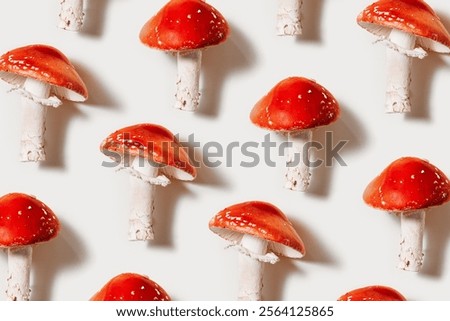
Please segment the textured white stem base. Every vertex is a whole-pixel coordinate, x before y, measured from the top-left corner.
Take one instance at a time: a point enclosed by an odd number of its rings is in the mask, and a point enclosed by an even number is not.
[[[282,36],[287,35],[291,36],[296,35],[302,35],[301,12],[301,8],[304,0],[278,0],[277,25],[277,31],[278,35]]]
[[[390,34],[389,41],[396,45],[387,48],[387,77],[386,100],[386,112],[391,113],[397,113],[410,112],[411,108],[410,102],[411,62],[412,64],[411,58],[406,53],[410,51],[414,48],[416,39],[415,36],[411,35],[399,30],[393,29]],[[396,46],[402,49],[400,50],[396,50]]]
[[[83,10],[83,0],[59,0],[61,8],[60,9],[58,27],[66,30],[73,31],[79,31],[83,24],[84,15]]]
[[[425,209],[412,212],[404,213],[401,214],[401,232],[400,251],[399,258],[400,260],[398,268],[409,271],[418,272],[421,268],[424,255],[422,250],[423,248],[423,238],[425,223]]]
[[[14,301],[29,301],[31,292],[30,287],[30,276],[32,257],[32,246],[27,246],[15,249],[8,249],[8,269],[7,288],[6,292],[7,300]]]
[[[288,134],[288,142],[292,143],[292,146],[288,149],[286,178],[285,188],[296,191],[306,191],[309,187],[311,175],[309,165],[309,144],[312,140],[312,130],[305,130],[298,132]]]
[[[202,51],[201,50],[193,50],[195,51],[183,52],[177,52],[177,58],[178,74],[176,96],[175,108],[193,112],[197,110],[198,108],[200,98],[199,87]]]
[[[238,300],[243,301],[260,301],[262,296],[264,263],[248,255],[241,253],[239,255],[239,285]],[[258,256],[265,255],[267,248],[267,241],[250,235],[244,235],[241,241],[240,245],[250,253]]]
[[[130,176],[131,192],[131,207],[129,219],[129,240],[154,240],[154,235],[152,225],[153,214],[154,210],[155,185],[151,184],[148,180],[145,180],[140,177],[132,175]],[[157,178],[159,169],[151,165],[147,160],[136,157],[133,161],[132,166],[134,170],[139,172],[144,178]]]
[[[21,145],[21,161],[42,161],[46,159],[45,150],[45,142],[44,138],[47,107],[27,97],[22,97],[23,111],[22,122]],[[29,78],[25,82],[23,87],[24,91],[34,96],[46,99],[49,97],[50,90],[50,86],[42,82]]]

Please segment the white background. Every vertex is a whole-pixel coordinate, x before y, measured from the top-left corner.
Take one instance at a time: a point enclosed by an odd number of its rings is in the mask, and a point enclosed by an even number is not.
[[[16,94],[6,94],[7,86],[2,84],[0,95],[0,143],[2,150],[0,173],[0,193],[19,192],[34,194],[53,209],[63,223],[59,238],[35,248],[32,281],[32,300],[87,300],[113,276],[127,271],[146,274],[166,289],[174,300],[234,300],[237,292],[237,252],[224,249],[226,242],[208,230],[208,220],[225,206],[249,200],[263,200],[275,204],[287,214],[306,244],[307,256],[297,261],[283,259],[276,265],[266,267],[263,294],[265,300],[331,300],[356,287],[375,284],[391,285],[412,300],[448,300],[450,279],[450,205],[432,209],[427,217],[424,270],[417,274],[396,269],[400,224],[397,218],[370,208],[363,203],[361,196],[366,184],[395,158],[408,155],[426,158],[450,175],[448,145],[450,106],[450,58],[433,54],[422,61],[414,61],[412,92],[413,112],[408,116],[384,114],[384,46],[372,44],[374,37],[355,24],[356,16],[370,1],[304,0],[304,36],[297,38],[275,36],[276,0],[210,1],[228,20],[232,32],[227,42],[204,52],[201,110],[195,115],[172,109],[176,65],[173,57],[144,46],[138,40],[139,29],[166,2],[162,0],[87,0],[85,29],[79,34],[56,29],[56,19],[59,5],[57,0],[14,0],[3,3],[0,24],[0,49],[2,53],[20,46],[36,43],[50,44],[64,52],[74,64],[89,89],[90,97],[87,103],[66,103],[58,109],[49,111],[47,133],[48,161],[38,166],[19,162],[20,99]],[[255,102],[279,81],[289,76],[303,76],[314,79],[331,91],[341,104],[342,116],[333,126],[316,131],[315,140],[323,142],[325,130],[333,130],[335,140],[350,140],[341,154],[348,166],[321,167],[314,170],[311,190],[304,194],[283,189],[284,160],[275,156],[278,166],[273,169],[262,163],[257,168],[241,168],[238,163],[244,158],[234,149],[232,167],[200,168],[196,182],[176,182],[165,188],[158,188],[155,223],[156,241],[148,243],[127,241],[128,176],[100,166],[106,158],[99,151],[99,144],[108,134],[122,127],[143,122],[159,123],[184,138],[193,133],[202,146],[209,141],[217,141],[225,146],[231,142],[261,141],[266,133],[249,122],[249,113]],[[438,12],[446,26],[450,29],[450,7],[445,0],[428,0],[429,4]],[[5,252],[0,258],[0,280],[6,280],[7,261]],[[0,281],[0,289],[3,293],[6,281]],[[274,140],[281,142],[283,138],[273,135]]]

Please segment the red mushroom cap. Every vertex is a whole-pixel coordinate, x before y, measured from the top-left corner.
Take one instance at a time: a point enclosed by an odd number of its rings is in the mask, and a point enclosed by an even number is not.
[[[21,86],[28,77],[50,84],[55,95],[73,101],[85,101],[88,96],[87,88],[73,66],[65,55],[57,49],[47,45],[36,44],[14,49],[4,54],[0,58],[0,78],[9,83],[15,86]]]
[[[250,114],[251,121],[257,126],[271,130],[278,131],[295,131],[313,128],[329,124],[335,121],[338,117],[340,112],[338,103],[329,91],[314,81],[303,77],[291,77],[281,81],[269,91],[269,93],[256,103]]]
[[[382,173],[369,183],[364,192],[363,197],[364,201],[369,205],[373,207],[389,211],[404,211],[422,209],[434,206],[440,205],[450,200],[450,184],[448,179],[445,174],[436,167],[425,160],[414,157],[403,157],[391,163]]]
[[[189,156],[173,134],[167,129],[158,125],[145,123],[147,124],[138,124],[120,129],[109,135],[101,144],[100,148],[103,153],[117,161],[117,156],[124,157],[122,156],[137,157],[142,157],[152,162],[165,166],[160,169],[168,175],[181,180],[193,180],[196,176],[196,169],[190,162]]]
[[[113,278],[98,291],[89,301],[170,301],[171,299],[164,289],[159,285],[145,276],[133,273],[123,273]]]
[[[18,247],[25,246],[47,241],[57,236],[60,226],[58,219],[50,208],[36,198],[32,196],[20,193],[11,193],[0,197],[0,247]]]
[[[144,25],[140,33],[140,38],[141,42],[150,47],[170,51],[180,51],[198,49],[218,44],[226,40],[229,33],[229,27],[224,17],[215,8],[201,0],[171,0],[154,16]]]
[[[377,286],[369,286],[353,290],[345,294],[338,298],[338,301],[406,301],[406,298],[404,296],[394,289],[389,287],[375,285]]]
[[[214,216],[209,223],[209,228],[215,233],[225,239],[237,244],[245,233],[268,241],[268,248],[274,252],[281,255],[292,258],[302,258],[305,254],[305,248],[303,242],[286,216],[282,213],[280,209],[269,203],[258,201],[251,201],[230,206],[224,209]]]
[[[437,52],[450,53],[450,35],[432,8],[422,0],[380,0],[370,5],[356,18],[359,25],[375,35],[383,37],[387,37],[391,29],[398,29],[418,37],[418,44],[423,47]]]

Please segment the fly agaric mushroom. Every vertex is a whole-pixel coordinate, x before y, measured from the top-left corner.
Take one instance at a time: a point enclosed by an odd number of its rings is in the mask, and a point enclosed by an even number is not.
[[[83,10],[83,6],[84,0],[59,0],[60,4],[59,22],[58,25],[59,28],[71,31],[79,31],[83,24],[84,14]]]
[[[264,263],[278,263],[278,258],[274,253],[290,258],[299,259],[305,255],[305,248],[303,242],[285,215],[276,207],[269,203],[258,201],[251,201],[230,206],[222,210],[209,221],[209,229],[228,241],[239,250],[239,289],[238,300],[261,301],[262,283]]]
[[[400,261],[398,268],[417,272],[421,268],[424,255],[422,251],[426,209],[432,207],[440,205],[450,200],[450,184],[445,174],[427,161],[414,157],[404,157],[394,161],[366,187],[363,196],[364,201],[370,206],[400,215],[401,221]]]
[[[374,286],[369,286],[353,290],[339,297],[337,301],[406,301],[406,298],[400,293],[394,289],[389,287],[376,285]]]
[[[303,4],[303,0],[278,0],[277,26],[278,35],[282,36],[287,35],[291,36],[296,35],[302,35],[302,26],[301,17],[302,19],[301,9]]]
[[[170,301],[171,299],[164,289],[158,284],[147,277],[139,274],[131,273],[123,273],[113,278],[104,285],[89,301]]]
[[[142,43],[152,48],[163,50],[177,54],[178,75],[175,107],[182,110],[189,111],[196,111],[198,107],[200,98],[199,87],[199,81],[201,65],[202,49],[210,46],[217,45],[225,41],[229,33],[229,28],[227,22],[220,12],[202,0],[170,0],[164,7],[143,26],[139,36]]]
[[[250,114],[251,121],[258,126],[273,131],[286,134],[291,145],[288,151],[286,181],[285,187],[292,190],[306,191],[310,183],[309,150],[312,139],[313,129],[333,122],[338,118],[340,111],[338,103],[329,91],[314,81],[300,77],[291,77],[283,80],[270,90],[268,94],[256,103]]]
[[[386,112],[393,113],[409,112],[411,108],[410,100],[411,58],[424,58],[427,54],[424,49],[441,53],[450,53],[450,35],[432,8],[421,0],[380,0],[368,6],[356,19],[360,26],[379,37],[379,40],[387,46],[387,65]]]
[[[23,96],[23,125],[21,139],[21,161],[40,161],[45,160],[45,142],[44,137],[47,106],[58,107],[62,103],[56,96],[73,101],[81,102],[87,99],[88,93],[85,85],[66,56],[56,49],[50,46],[38,44],[17,48],[4,54],[0,57],[0,78],[14,86],[11,91],[16,91]]]
[[[185,181],[192,181],[196,176],[196,170],[190,162],[189,156],[173,134],[164,127],[153,124],[137,124],[116,131],[108,136],[101,144],[100,148],[103,153],[121,165],[121,168],[130,173],[131,193],[131,208],[129,220],[129,240],[150,240],[154,239],[152,223],[155,199],[155,185],[166,186],[171,182],[166,176]]]
[[[32,256],[32,246],[35,244],[48,241],[56,237],[59,231],[60,227],[59,221],[51,209],[43,203],[32,196],[20,193],[12,193],[0,197],[0,247],[6,248],[8,252],[8,281],[6,293],[8,300],[17,301],[28,301],[30,298],[30,275]]]

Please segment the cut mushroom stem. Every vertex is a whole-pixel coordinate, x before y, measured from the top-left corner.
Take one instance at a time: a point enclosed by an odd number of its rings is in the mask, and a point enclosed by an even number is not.
[[[50,89],[50,85],[32,78],[27,78],[23,86],[25,94],[26,93],[30,95],[22,97],[23,105],[23,113],[21,141],[21,161],[42,161],[46,158],[44,146],[45,146],[44,136],[46,128],[45,126],[46,118],[47,106],[43,106],[40,102],[34,100],[33,98],[46,99],[49,97]]]
[[[8,277],[6,294],[9,301],[30,301],[30,274],[32,258],[32,246],[23,246],[25,247],[13,248],[8,248]]]
[[[312,130],[305,130],[301,131],[288,133],[288,142],[291,144],[288,149],[286,180],[285,187],[291,190],[304,192],[308,189],[310,182],[311,175],[310,170],[309,149],[312,139]]]
[[[301,8],[304,0],[278,0],[277,26],[278,35],[282,36],[287,35],[291,36],[296,35],[302,35],[301,12]]]
[[[149,181],[157,178],[159,169],[158,167],[153,165],[147,160],[143,158],[135,157],[131,165],[132,169],[138,172],[141,175],[130,175],[131,191],[131,210],[129,220],[129,240],[153,240],[154,236],[152,224],[155,198],[155,185]]]
[[[83,10],[83,0],[60,0],[60,6],[61,6],[60,10],[58,27],[66,30],[73,31],[79,31],[83,24],[84,13]]]
[[[239,285],[238,300],[243,301],[260,301],[262,296],[264,262],[262,262],[256,257],[266,255],[267,245],[267,241],[250,235],[245,234],[242,238],[240,245],[248,251],[248,253],[239,253]]]
[[[401,269],[409,271],[418,272],[421,268],[423,261],[424,254],[423,253],[423,238],[425,223],[425,210],[416,210],[418,211],[405,212],[401,213],[401,230],[400,253],[399,257],[400,261],[398,267]]]
[[[194,51],[182,52],[178,52],[177,55],[178,75],[175,108],[186,111],[196,111],[198,108],[200,96],[199,89],[199,83],[201,63],[202,54],[202,50],[192,50]]]
[[[411,112],[410,97],[411,67],[412,59],[408,54],[415,46],[416,37],[400,30],[392,29],[389,38],[389,40],[393,45],[387,48],[387,77],[386,100],[386,112],[391,113]]]

